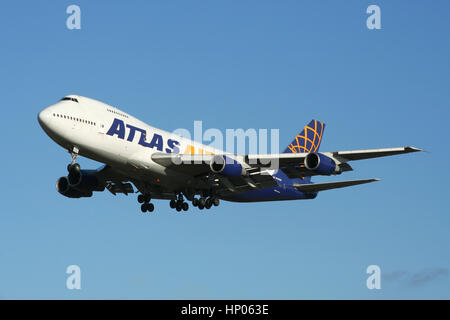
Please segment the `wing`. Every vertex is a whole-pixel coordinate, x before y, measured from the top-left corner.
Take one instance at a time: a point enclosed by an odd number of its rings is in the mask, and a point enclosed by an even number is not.
[[[235,155],[232,159],[242,167],[242,174],[231,176],[223,174],[213,174],[211,170],[211,164],[217,156],[223,157],[223,155],[202,155],[153,153],[152,160],[170,170],[188,175],[203,181],[203,185],[215,188],[222,194],[247,191],[277,186],[277,182],[269,171],[280,169],[290,178],[307,177],[309,176],[339,174],[343,172],[353,170],[347,162],[352,161],[422,151],[413,147],[401,147],[399,148],[371,149],[367,150],[339,151],[318,153],[297,153],[265,154],[259,155],[253,154],[243,156]],[[324,188],[329,189],[376,181],[377,180],[365,180],[324,184],[317,184],[313,187],[309,185],[303,185],[298,189]],[[308,158],[313,156],[321,157],[322,162],[332,164],[332,170],[322,170],[311,168],[308,164]]]
[[[199,185],[207,186],[207,188],[215,187],[217,193],[224,195],[229,193],[251,191],[249,190],[262,189],[277,186],[278,184],[271,175],[267,173],[265,169],[261,170],[258,168],[253,168],[243,163],[243,156],[234,156],[238,159],[236,163],[243,166],[246,174],[242,175],[229,176],[221,174],[214,174],[211,170],[211,164],[218,155],[211,155],[207,154],[203,155],[155,153],[152,156],[152,160],[170,170],[189,175],[202,182]]]
[[[333,189],[346,187],[351,186],[368,183],[372,182],[379,181],[379,179],[367,179],[365,180],[353,180],[334,182],[319,183],[303,184],[294,184],[293,186],[298,190],[304,192],[316,192]]]
[[[321,153],[331,157],[340,158],[341,162],[345,162],[355,160],[359,160],[402,154],[421,151],[423,150],[409,146],[405,147],[361,150],[343,151],[325,152]],[[302,163],[309,153],[284,153],[280,154],[260,154],[248,155],[245,157],[247,162],[253,164],[267,165],[274,161],[279,161],[280,166],[284,166],[289,165]]]
[[[410,146],[405,147],[395,148],[373,149],[363,150],[345,151],[330,152],[334,157],[338,157],[345,161],[360,160],[380,157],[396,155],[402,154],[422,151],[423,150]]]
[[[173,154],[161,153],[153,153],[151,157],[154,162],[159,164],[171,170],[181,173],[196,177],[197,176],[201,176],[209,172],[210,168],[210,164],[213,159],[213,155],[206,154],[202,155],[202,154],[197,155],[193,154]]]
[[[335,170],[330,172],[326,171],[314,170],[308,169],[305,163],[306,158],[312,153],[290,153],[276,154],[254,155],[249,155],[245,156],[245,160],[250,166],[269,167],[269,166],[278,167],[286,173],[289,178],[303,177],[307,176],[322,175],[339,174],[343,172],[353,170],[347,162],[351,161],[382,157],[421,151],[423,150],[410,146],[405,147],[393,148],[376,149],[360,150],[344,151],[324,152],[319,154],[326,156],[335,163]]]

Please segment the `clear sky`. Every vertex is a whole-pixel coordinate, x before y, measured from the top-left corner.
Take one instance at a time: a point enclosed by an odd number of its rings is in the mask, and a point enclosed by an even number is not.
[[[450,4],[447,0],[419,1],[31,1],[2,1],[0,13],[0,77],[2,121],[0,240],[0,298],[196,298],[333,299],[450,298],[450,223],[448,199],[449,164],[448,133],[450,90]],[[382,182],[320,193],[316,200],[247,204],[225,203],[209,211],[190,210],[188,214],[177,214],[165,201],[155,201],[156,214],[142,215],[135,197],[96,192],[93,198],[74,200],[59,195],[55,189],[56,179],[65,174],[70,155],[48,138],[38,125],[37,112],[69,93],[91,97],[112,104],[152,125],[170,131],[179,128],[193,129],[193,120],[202,120],[204,128],[280,128],[280,148],[284,148],[309,120],[318,119],[327,124],[321,150],[328,151],[414,145],[429,152],[352,163],[355,171],[338,177],[314,179],[318,181],[380,177]],[[66,290],[66,267],[73,264],[81,266],[82,290]],[[366,289],[366,267],[378,264],[382,273],[382,290]],[[81,30],[66,29],[66,8],[73,3],[81,7]],[[380,5],[382,30],[368,30],[366,8],[371,4]],[[96,168],[100,164],[81,158],[82,168]]]

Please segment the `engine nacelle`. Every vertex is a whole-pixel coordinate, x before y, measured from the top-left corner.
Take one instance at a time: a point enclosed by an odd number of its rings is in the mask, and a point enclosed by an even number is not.
[[[322,174],[330,174],[334,173],[336,169],[336,165],[335,161],[331,158],[327,156],[320,153],[309,153],[306,157],[304,163],[305,163],[305,167],[309,170],[316,171]]]
[[[72,198],[91,197],[94,191],[103,191],[105,188],[105,186],[99,183],[98,179],[95,174],[96,170],[81,170],[78,164],[73,165],[69,166],[69,173],[67,177],[62,177],[57,180],[56,187],[57,191],[61,194],[67,197]]]
[[[241,164],[235,160],[229,157],[225,156],[215,155],[212,160],[210,164],[211,171],[215,173],[219,173],[226,176],[230,177],[234,177],[243,175],[244,171]]]
[[[69,185],[71,188],[83,191],[104,191],[104,186],[100,184],[97,178],[94,173],[94,170],[81,170],[79,165],[73,165],[70,169],[67,178]]]
[[[56,188],[59,193],[67,197],[72,198],[91,197],[93,193],[92,190],[88,190],[78,189],[71,187],[69,181],[68,177],[63,177],[59,178],[56,183]]]

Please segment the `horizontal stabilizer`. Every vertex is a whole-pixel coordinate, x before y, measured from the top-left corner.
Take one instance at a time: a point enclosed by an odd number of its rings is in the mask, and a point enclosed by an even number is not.
[[[317,192],[326,190],[346,187],[351,186],[368,183],[376,181],[379,181],[379,179],[366,179],[364,180],[354,180],[334,182],[319,183],[311,184],[294,184],[294,187],[298,190],[302,192]]]

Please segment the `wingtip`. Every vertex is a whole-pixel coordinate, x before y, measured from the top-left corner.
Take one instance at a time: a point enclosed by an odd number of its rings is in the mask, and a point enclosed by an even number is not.
[[[420,152],[425,150],[418,148],[410,146],[406,146],[408,147],[405,147],[405,150],[412,152]]]

